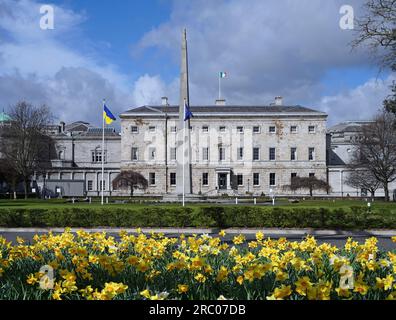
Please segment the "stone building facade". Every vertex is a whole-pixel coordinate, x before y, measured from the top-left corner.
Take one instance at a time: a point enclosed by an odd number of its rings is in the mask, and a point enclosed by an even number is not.
[[[348,176],[352,169],[348,168],[348,165],[355,150],[354,143],[359,138],[363,125],[370,123],[370,121],[349,121],[340,123],[328,129],[328,136],[327,140],[328,152],[328,180],[331,187],[331,196],[344,197],[348,196],[355,197],[359,197],[369,195],[367,190],[358,189],[350,186],[346,183]],[[389,185],[389,188],[391,196],[396,199],[396,181]],[[376,196],[383,197],[384,195],[384,190],[380,188],[376,191]]]
[[[54,141],[54,149],[51,153],[51,167],[45,175],[36,175],[35,180],[39,189],[44,191],[49,196],[59,196],[59,191],[61,196],[99,196],[101,192],[101,185],[103,185],[106,197],[116,193],[112,187],[112,181],[120,172],[121,136],[112,128],[105,128],[105,148],[104,152],[105,162],[105,172],[103,182],[102,182],[102,128],[92,127],[89,123],[83,122],[75,122],[67,126],[63,123],[48,128],[48,133]],[[73,189],[77,190],[77,194],[73,194]],[[85,192],[81,195],[81,187]]]
[[[320,179],[326,180],[326,114],[300,106],[283,106],[279,100],[273,106],[226,106],[223,101],[218,101],[217,105],[190,107],[194,115],[190,123],[190,148],[186,146],[185,152],[189,152],[191,166],[185,170],[191,170],[192,184],[192,193],[213,196],[226,194],[231,195],[271,195],[291,194],[284,187],[290,184],[292,175],[305,176],[314,175]],[[177,183],[177,167],[178,143],[178,137],[183,131],[179,124],[179,108],[175,106],[167,106],[166,99],[162,106],[146,106],[129,110],[121,115],[121,170],[132,170],[142,173],[149,182],[148,194],[175,194]]]

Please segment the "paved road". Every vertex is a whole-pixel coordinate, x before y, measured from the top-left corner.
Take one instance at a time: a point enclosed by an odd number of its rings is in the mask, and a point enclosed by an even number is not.
[[[380,232],[339,232],[335,231],[313,232],[301,230],[292,231],[288,230],[277,230],[264,232],[265,237],[269,237],[274,239],[278,239],[282,237],[286,238],[291,241],[301,241],[305,236],[305,234],[314,234],[319,244],[326,242],[339,247],[343,247],[348,237],[352,237],[356,241],[362,243],[367,239],[374,236],[378,239],[378,245],[381,250],[396,250],[396,243],[392,243],[391,236],[396,236],[396,231]],[[47,233],[39,230],[35,231],[27,230],[5,230],[0,230],[0,235],[8,240],[15,243],[16,237],[20,237],[31,242],[35,234],[41,235]],[[189,229],[187,230],[170,230],[166,232],[166,236],[171,237],[178,237],[181,233],[190,234],[194,233],[199,234],[206,233],[212,236],[218,236],[218,230],[199,230]],[[224,241],[231,243],[233,237],[237,234],[244,234],[247,240],[250,241],[255,239],[255,231],[249,230],[234,230],[229,231]],[[107,230],[108,235],[114,236],[117,240],[119,238],[118,231]],[[57,232],[53,231],[55,235]],[[96,232],[97,230],[92,230]]]

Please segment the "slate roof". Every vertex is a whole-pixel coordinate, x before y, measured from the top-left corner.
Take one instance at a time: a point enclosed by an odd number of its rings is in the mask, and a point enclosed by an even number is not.
[[[91,127],[85,132],[80,134],[79,136],[84,137],[102,137],[103,132],[101,131],[104,129],[100,128]],[[114,128],[104,128],[105,136],[119,136],[119,135],[115,130]]]
[[[341,132],[339,133],[346,132],[359,132],[362,130],[362,126],[367,124],[371,122],[372,121],[346,121],[348,122],[343,122],[336,125],[332,127],[327,130],[328,133],[336,133]]]
[[[314,113],[321,114],[325,115],[325,113],[321,112],[298,105],[294,106],[277,106],[273,105],[267,106],[219,106],[214,105],[210,106],[191,106],[190,108],[192,112],[197,114],[202,113],[222,113],[232,115],[232,114],[255,113],[286,113]],[[137,108],[131,109],[122,114],[124,115],[145,114],[153,114],[166,112],[169,113],[179,113],[179,106],[143,106]]]

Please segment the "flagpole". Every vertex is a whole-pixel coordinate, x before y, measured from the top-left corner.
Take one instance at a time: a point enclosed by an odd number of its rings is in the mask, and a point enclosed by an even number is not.
[[[103,187],[104,181],[104,160],[105,150],[104,152],[105,146],[105,118],[103,112],[104,112],[105,100],[103,100],[102,123],[102,152],[101,156],[102,164],[102,172],[100,185],[101,191],[101,205],[104,205],[104,185]]]
[[[221,74],[219,74],[219,100],[221,100]]]
[[[182,204],[184,208],[185,206],[185,143],[186,133],[185,135],[186,123],[185,119],[186,111],[186,99],[184,99],[184,110],[183,115],[184,113],[183,126],[183,189]]]

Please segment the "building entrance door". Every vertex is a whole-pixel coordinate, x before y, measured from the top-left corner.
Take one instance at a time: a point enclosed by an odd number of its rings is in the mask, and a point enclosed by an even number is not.
[[[226,190],[227,188],[227,174],[221,173],[220,174],[219,172],[218,177],[219,190]]]

